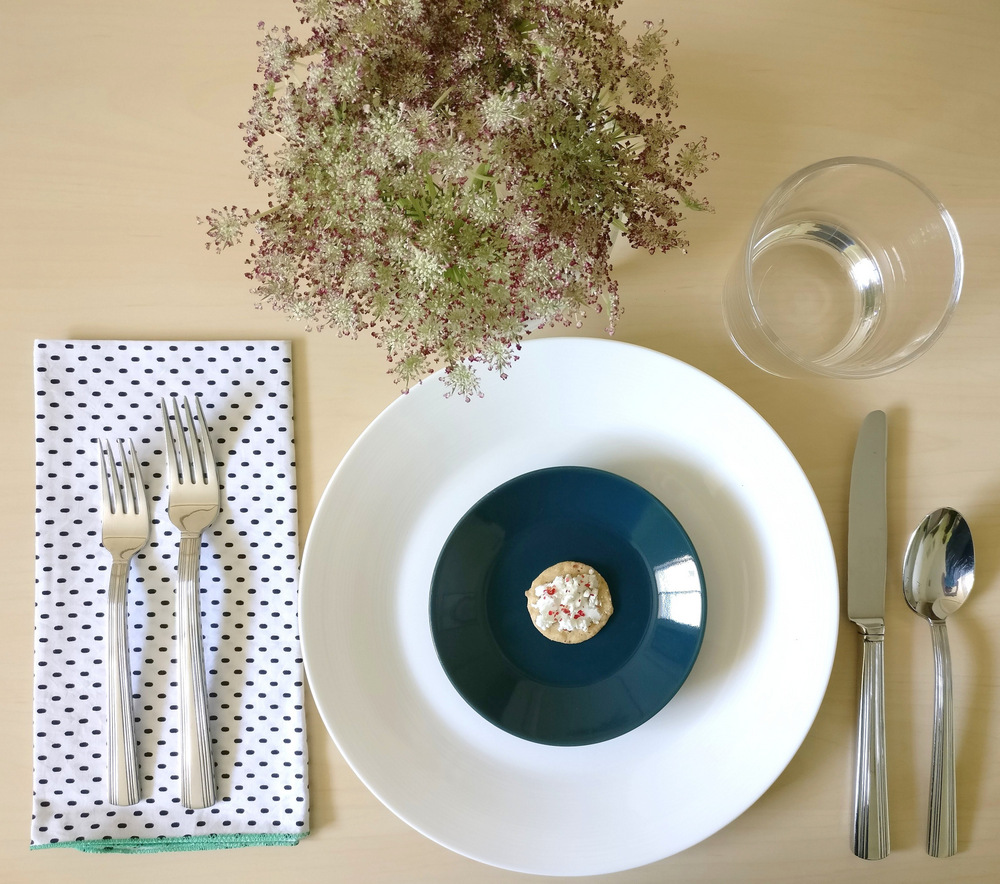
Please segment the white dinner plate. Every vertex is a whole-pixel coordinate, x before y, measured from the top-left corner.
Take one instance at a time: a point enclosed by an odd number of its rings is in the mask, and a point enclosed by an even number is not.
[[[818,711],[833,664],[839,614],[837,573],[828,529],[810,484],[789,449],[759,415],[727,388],[690,366],[654,351],[605,339],[555,338],[528,341],[506,380],[486,374],[483,397],[469,402],[444,397],[445,386],[431,379],[391,404],[360,436],[330,480],[308,533],[301,576],[301,617],[306,670],[317,706],[340,752],[369,789],[402,820],[445,847],[493,866],[543,875],[589,875],[630,869],[675,854],[723,828],[765,792],[798,750]],[[435,653],[428,613],[429,586],[438,555],[455,524],[487,491],[530,470],[559,465],[588,466],[614,472],[642,486],[661,500],[684,526],[703,564],[708,611],[703,646],[681,691],[653,718],[622,736],[589,746],[560,747],[530,742],[496,728],[467,705],[448,680]]]

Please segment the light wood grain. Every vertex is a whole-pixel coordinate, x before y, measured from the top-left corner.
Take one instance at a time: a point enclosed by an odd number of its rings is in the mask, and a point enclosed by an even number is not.
[[[680,43],[671,53],[680,99],[677,117],[721,155],[700,186],[716,211],[689,221],[690,253],[652,257],[615,246],[625,311],[617,336],[678,357],[711,374],[747,400],[783,437],[811,480],[829,523],[840,568],[845,566],[848,479],[855,434],[865,412],[883,407],[890,418],[890,555],[886,655],[892,854],[880,863],[864,863],[850,853],[850,823],[858,642],[845,617],[828,694],[805,744],[771,789],[732,824],[697,846],[658,864],[598,880],[613,882],[994,881],[1000,851],[1000,661],[1000,253],[1000,5],[990,0],[692,2],[688,0],[626,0],[622,13],[631,22],[662,18]],[[240,131],[256,72],[257,22],[292,23],[296,12],[287,0],[177,0],[171,3],[75,2],[13,3],[0,4],[0,286],[2,309],[4,642],[0,643],[0,779],[3,783],[0,878],[11,881],[112,882],[146,881],[515,882],[528,877],[479,865],[426,840],[387,811],[352,774],[309,707],[312,834],[298,847],[139,857],[82,856],[73,851],[29,852],[33,557],[32,340],[38,337],[291,338],[294,342],[300,506],[305,528],[332,471],[357,435],[398,393],[373,342],[311,333],[267,310],[255,310],[239,258],[208,253],[195,217],[221,204],[246,204],[256,197],[243,171]],[[967,271],[963,298],[951,328],[928,355],[895,375],[864,382],[786,381],[766,376],[739,358],[724,332],[718,298],[730,262],[761,199],[787,174],[813,161],[841,154],[864,154],[890,161],[922,179],[949,206],[964,240]],[[928,633],[901,601],[898,568],[908,534],[926,512],[944,504],[961,509],[973,527],[978,557],[976,588],[968,604],[949,624],[954,657],[960,830],[958,857],[933,861],[923,850],[933,667]],[[597,320],[578,333],[601,335]]]

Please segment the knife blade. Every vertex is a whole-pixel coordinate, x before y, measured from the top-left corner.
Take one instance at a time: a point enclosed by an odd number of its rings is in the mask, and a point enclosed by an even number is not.
[[[887,452],[887,418],[883,411],[872,411],[864,420],[860,428],[853,461],[850,490],[847,577],[848,615],[863,636],[859,707],[854,832],[854,853],[866,859],[882,859],[890,853],[884,714],[884,621],[887,547],[886,468]]]

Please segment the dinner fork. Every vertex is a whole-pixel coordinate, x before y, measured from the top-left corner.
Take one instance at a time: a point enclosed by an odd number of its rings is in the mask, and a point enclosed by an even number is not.
[[[183,417],[176,398],[171,398],[171,409],[162,398],[161,404],[168,471],[168,517],[180,531],[177,594],[181,746],[181,800],[184,806],[193,809],[209,807],[215,803],[216,795],[211,754],[208,718],[208,704],[199,597],[199,558],[202,532],[212,524],[220,510],[220,488],[215,457],[201,405],[196,396],[194,417],[188,398],[183,397]]]
[[[108,784],[108,800],[111,805],[126,806],[136,804],[140,799],[137,764],[127,632],[127,580],[131,559],[148,543],[150,524],[144,486],[131,439],[126,450],[124,440],[118,439],[117,445],[121,470],[120,475],[110,440],[103,438],[100,442],[102,543],[112,559],[107,604]]]

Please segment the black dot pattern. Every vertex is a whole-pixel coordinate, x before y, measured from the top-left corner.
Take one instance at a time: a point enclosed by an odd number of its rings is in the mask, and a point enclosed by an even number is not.
[[[308,829],[303,677],[297,614],[298,551],[290,344],[283,341],[245,342],[37,341],[35,348],[36,444],[36,591],[34,714],[34,806],[31,847],[73,846],[86,850],[169,850],[267,843],[292,843]],[[175,593],[178,533],[167,517],[166,469],[159,401],[172,395],[200,397],[224,481],[222,512],[202,537],[200,587],[212,746],[218,801],[211,809],[188,810],[180,802]],[[150,542],[134,559],[129,575],[128,641],[142,800],[134,807],[118,808],[106,802],[106,597],[111,559],[101,546],[98,437],[131,438],[137,450],[153,520]]]

